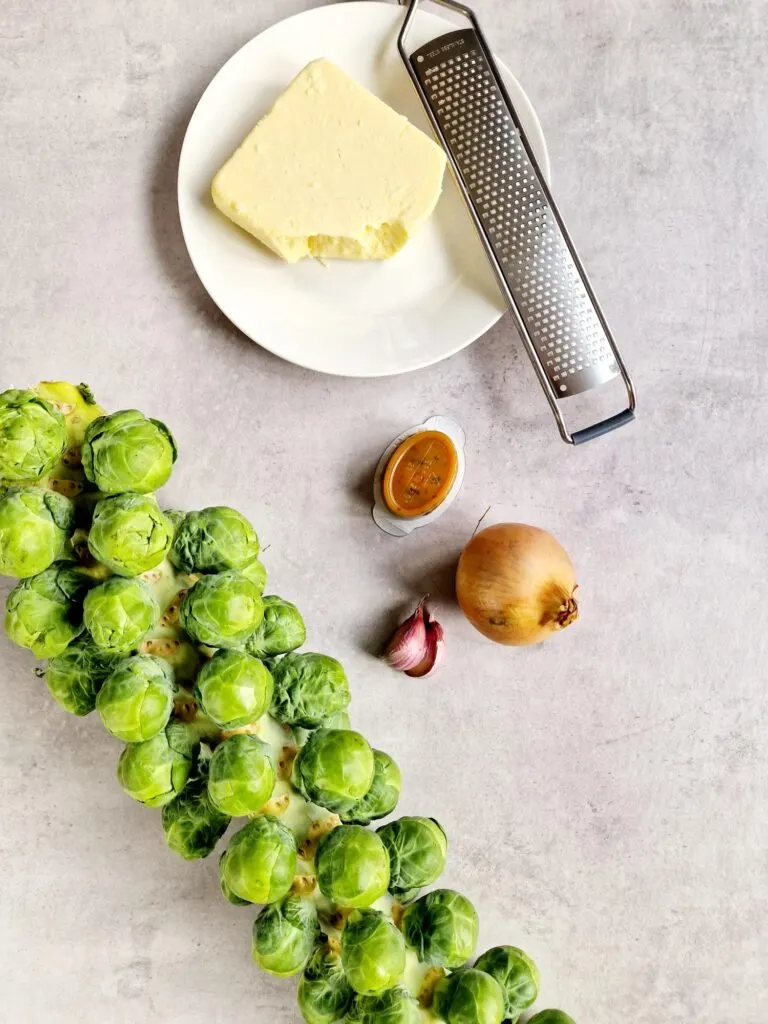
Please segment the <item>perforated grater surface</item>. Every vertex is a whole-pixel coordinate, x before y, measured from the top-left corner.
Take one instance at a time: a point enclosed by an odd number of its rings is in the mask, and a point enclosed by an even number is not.
[[[577,445],[632,421],[636,404],[634,388],[600,308],[540,170],[473,11],[455,0],[434,0],[466,17],[473,27],[444,34],[409,55],[406,43],[421,0],[398,0],[409,6],[397,45],[435,131],[442,144],[504,294],[508,300],[523,341],[565,441]],[[628,394],[628,408],[571,434],[563,416],[562,400],[592,389],[620,376]]]

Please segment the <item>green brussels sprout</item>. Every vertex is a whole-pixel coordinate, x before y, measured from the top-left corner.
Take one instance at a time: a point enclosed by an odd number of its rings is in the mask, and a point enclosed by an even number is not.
[[[274,817],[267,815],[261,815],[251,820],[233,836],[220,860],[220,873],[222,888],[240,898],[252,903],[268,904],[279,900],[289,892],[293,881],[297,858],[296,840],[291,829]]]
[[[187,514],[178,527],[170,554],[170,560],[184,573],[218,573],[230,570],[242,570],[257,559],[259,552],[259,541],[255,531],[247,519],[234,509],[221,506],[207,508]]]
[[[83,635],[73,642],[60,654],[48,661],[45,676],[47,686],[54,700],[67,711],[78,716],[84,716],[93,711],[99,690],[116,663],[116,657],[100,650],[88,635]]]
[[[236,895],[230,888],[225,878],[220,873],[219,881],[221,893],[230,903],[236,906],[251,906],[251,902]]]
[[[315,950],[299,981],[297,995],[299,1008],[306,1024],[334,1024],[344,1016],[354,997],[354,993],[346,978],[339,953],[325,943]]]
[[[306,639],[306,629],[303,619],[296,606],[276,596],[267,596],[263,598],[264,608],[264,618],[260,626],[246,641],[245,648],[248,653],[260,658],[271,657],[292,652],[302,645]]]
[[[350,717],[347,711],[338,711],[323,722],[323,727],[327,729],[333,729],[348,730],[352,727]],[[303,746],[311,736],[315,730],[297,726],[293,726],[291,730],[294,741],[298,748]],[[272,674],[279,659],[264,659],[264,663],[271,667]],[[357,823],[366,823],[364,822],[354,822]]]
[[[312,653],[288,654],[277,662],[274,668],[275,693],[270,712],[279,723],[315,729],[336,713],[346,710],[350,702],[349,686],[345,672],[339,662],[329,656]]]
[[[162,509],[162,513],[171,524],[174,532],[174,538],[180,526],[187,514],[181,510],[165,508],[167,509]],[[173,560],[172,555],[173,547],[169,551],[169,559]]]
[[[67,498],[53,491],[38,488],[20,487],[9,489],[0,499],[0,574],[25,578],[35,575],[49,567],[53,561],[64,553],[67,541],[74,528],[75,511],[73,503]]]
[[[353,911],[346,923],[342,936],[342,963],[349,983],[358,994],[373,996],[397,985],[405,969],[406,953],[404,938],[393,922],[378,911],[366,909]]]
[[[344,1020],[344,1024],[420,1024],[423,1018],[417,1002],[403,987],[394,987],[378,995],[366,996],[358,996]]]
[[[199,743],[193,731],[182,722],[171,721],[166,728],[151,739],[143,742],[127,744],[118,761],[118,780],[127,794],[139,802],[152,807],[161,806],[170,802],[184,789],[198,755]]]
[[[371,747],[362,735],[351,730],[317,729],[300,749],[294,765],[294,784],[310,801],[336,813],[341,813],[350,809],[370,790],[374,776],[374,756]]]
[[[405,909],[401,924],[401,928],[407,944],[414,948],[420,961],[424,963],[453,970],[459,968],[472,956],[477,940],[479,924],[477,913],[468,899],[453,890],[439,889],[426,894]]]
[[[340,729],[349,730],[351,727],[351,720],[347,710],[342,710],[333,714],[323,722],[323,727],[331,729]],[[309,730],[308,733],[313,730]]]
[[[422,887],[413,887],[409,889],[399,890],[398,891],[396,899],[401,906],[406,906],[416,900],[421,895]]]
[[[529,1019],[528,1024],[575,1024],[575,1021],[567,1014],[563,1011],[556,1009],[546,1009],[539,1012]]]
[[[167,427],[160,421],[147,418],[138,410],[124,410],[93,420],[87,427],[82,448],[82,464],[86,476],[103,494],[116,494],[130,491],[144,494],[157,490],[168,480],[177,457],[175,441]]]
[[[448,1024],[502,1024],[505,1014],[504,994],[502,988],[494,978],[480,970],[473,968],[458,971],[440,980],[435,989],[432,1009],[436,1016]]]
[[[154,626],[159,615],[159,609],[150,587],[140,579],[127,579],[120,577],[111,577],[103,583],[93,588],[86,596],[83,607],[85,624],[96,645],[105,651],[117,654],[126,654],[138,647],[145,636]]]
[[[237,734],[225,740],[216,747],[209,764],[208,791],[212,804],[233,818],[257,813],[271,797],[276,779],[276,774],[269,747],[252,734]]]
[[[252,955],[254,962],[264,971],[278,977],[287,977],[300,973],[304,968],[312,953],[319,930],[315,905],[309,900],[290,893],[278,902],[265,906],[255,920],[253,928]]]
[[[168,848],[186,860],[195,860],[205,858],[212,852],[229,825],[230,818],[215,807],[208,797],[206,775],[202,774],[189,781],[180,794],[162,808],[162,824]]]
[[[252,582],[257,589],[260,595],[262,595],[266,586],[267,572],[265,567],[262,562],[257,559],[241,570],[242,575]]]
[[[342,907],[357,908],[369,907],[385,894],[389,880],[389,863],[385,848],[377,835],[358,825],[341,825],[324,835],[318,844],[315,859],[315,865],[318,884],[322,894]]]
[[[347,811],[341,814],[342,820],[347,823],[368,824],[373,820],[382,818],[391,813],[398,803],[402,782],[400,770],[392,758],[384,752],[374,749],[374,775],[372,784],[366,794]]]
[[[258,588],[239,572],[230,571],[219,574],[204,576],[186,594],[181,605],[180,614],[182,626],[191,637],[198,642],[215,648],[230,649],[240,647],[260,624],[264,614],[263,603]]]
[[[67,438],[65,419],[55,407],[31,391],[13,389],[0,393],[0,479],[14,482],[35,481],[51,470],[63,453]]]
[[[505,1017],[517,1020],[520,1014],[534,1003],[538,996],[540,980],[539,972],[533,960],[521,949],[509,946],[499,946],[490,949],[479,957],[474,966],[494,978],[500,985],[504,993],[505,1005]]]
[[[105,727],[110,734],[127,743],[136,743],[149,740],[163,729],[169,721],[174,705],[174,685],[172,668],[163,660],[150,655],[139,654],[123,659],[117,664],[99,692],[96,702],[96,706]]]
[[[171,524],[162,513],[152,497],[133,492],[114,495],[103,499],[96,505],[88,540],[89,549],[94,558],[105,565],[119,576],[134,577],[153,569],[163,560],[171,544],[173,530]]]
[[[93,581],[79,569],[66,562],[57,562],[36,576],[20,581],[10,592],[6,604],[5,629],[13,642],[32,651],[39,658],[53,658],[63,652],[73,640],[83,632],[83,600]]]
[[[404,817],[380,827],[377,831],[387,850],[390,861],[390,890],[395,898],[405,902],[414,897],[419,889],[436,881],[445,868],[447,852],[447,837],[441,826],[433,819],[418,817]]]
[[[242,651],[220,650],[200,670],[194,688],[195,696],[205,714],[224,729],[238,728],[256,721],[267,711],[272,698],[274,685],[271,674],[261,662]]]

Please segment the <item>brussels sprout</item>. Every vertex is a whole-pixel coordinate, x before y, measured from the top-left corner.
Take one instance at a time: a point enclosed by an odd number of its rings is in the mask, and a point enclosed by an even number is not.
[[[187,514],[181,510],[165,508],[167,509],[162,509],[162,513],[171,524],[174,532],[174,537],[185,518]],[[169,558],[173,561],[172,553],[173,549],[172,546],[169,552]]]
[[[171,716],[174,700],[174,686],[172,669],[164,660],[150,655],[135,655],[122,660],[115,667],[98,694],[96,706],[107,731],[117,738],[128,743],[137,743],[149,740],[165,727]]]
[[[53,467],[64,451],[67,437],[64,417],[55,407],[31,391],[13,389],[0,393],[0,479],[15,482],[38,480]]]
[[[434,995],[433,1013],[447,1024],[502,1024],[505,1014],[504,991],[494,978],[480,970],[470,968],[459,971],[444,978],[437,984]]]
[[[341,813],[350,809],[370,790],[374,776],[374,756],[371,747],[362,735],[351,730],[317,729],[309,738],[299,752],[294,765],[294,782],[297,788],[312,802],[334,812]]]
[[[539,1012],[529,1019],[528,1024],[575,1024],[575,1022],[569,1015],[562,1011],[557,1009],[546,1009]]]
[[[257,721],[267,710],[272,698],[274,685],[271,674],[261,662],[242,651],[220,650],[200,670],[195,685],[195,696],[206,715],[223,728],[232,729]]]
[[[306,639],[306,628],[302,617],[295,605],[275,596],[267,596],[263,598],[264,604],[264,618],[260,626],[246,641],[245,648],[247,652],[259,658],[271,657],[292,652],[302,645]]]
[[[168,428],[160,421],[147,418],[138,410],[123,410],[94,420],[87,428],[82,448],[82,461],[85,475],[104,494],[115,494],[130,491],[147,494],[158,489],[169,479],[177,454],[175,442]]]
[[[256,586],[239,572],[231,571],[204,577],[186,593],[181,605],[180,614],[182,626],[191,637],[200,643],[217,648],[228,649],[240,647],[260,624],[264,612],[262,599]]]
[[[505,1001],[505,1017],[516,1020],[522,1012],[533,1004],[538,996],[540,979],[539,971],[531,958],[524,952],[516,947],[506,946],[499,946],[490,949],[479,957],[474,966],[494,978],[503,989]]]
[[[269,747],[252,734],[237,734],[220,743],[214,751],[209,767],[208,790],[212,803],[223,812],[233,817],[244,816],[257,813],[271,797],[276,779],[276,775]]]
[[[67,540],[74,528],[74,505],[69,499],[53,491],[36,488],[10,488],[0,499],[0,575],[8,575],[23,578],[33,576],[49,567],[53,561],[63,554]]]
[[[313,954],[299,982],[297,994],[299,1008],[306,1024],[333,1024],[342,1018],[352,1002],[354,994],[346,978],[339,953],[326,944],[317,948]]]
[[[358,825],[342,825],[323,835],[317,847],[315,865],[318,884],[322,894],[342,907],[359,908],[369,907],[386,893],[389,879],[389,864],[385,848],[377,835]]]
[[[168,848],[186,860],[194,860],[207,857],[213,850],[229,825],[230,817],[217,809],[209,799],[206,779],[203,774],[188,782],[179,796],[162,807],[162,824]]]
[[[127,579],[120,577],[111,577],[103,583],[93,588],[86,596],[83,607],[85,624],[97,646],[110,653],[125,654],[138,647],[144,637],[154,626],[160,613],[151,589],[141,579]]]
[[[441,826],[433,819],[418,817],[404,817],[380,827],[378,832],[389,854],[391,875],[390,890],[395,898],[405,900],[412,898],[417,890],[435,881],[442,873],[445,867],[447,851],[447,838]]]
[[[344,1024],[420,1024],[422,1017],[418,1004],[403,987],[390,988],[380,995],[366,996],[358,996],[344,1020]]]
[[[250,821],[233,836],[220,860],[220,876],[223,889],[248,902],[266,904],[272,903],[287,895],[292,885],[297,859],[296,842],[292,831],[275,817],[261,814]]]
[[[171,524],[165,517],[152,497],[134,492],[129,492],[105,498],[96,505],[88,540],[89,549],[93,557],[120,576],[134,577],[153,569],[163,560],[171,544],[173,529]]]
[[[45,677],[47,686],[54,700],[67,711],[79,716],[84,716],[93,711],[98,693],[103,683],[116,663],[115,656],[107,654],[99,649],[89,636],[85,635],[72,642],[68,648],[48,662]]]
[[[349,730],[351,727],[351,722],[349,714],[344,710],[333,715],[323,723],[323,727],[327,729],[334,729]],[[311,736],[315,730],[296,726],[291,727],[292,737],[297,747],[303,746]],[[273,674],[277,659],[265,659],[264,663],[271,666],[271,670]]]
[[[405,909],[401,924],[401,929],[408,945],[415,949],[420,961],[427,964],[444,967],[453,970],[459,968],[472,956],[477,940],[479,924],[477,913],[469,900],[453,890],[439,889],[426,894]]]
[[[396,985],[404,972],[406,955],[404,938],[393,922],[376,910],[354,910],[347,920],[342,936],[342,961],[348,981],[356,992],[363,995],[376,995]]]
[[[139,802],[152,807],[161,806],[170,802],[184,789],[198,755],[199,743],[190,728],[179,721],[171,721],[166,728],[151,739],[143,742],[128,744],[121,754],[118,765],[118,780],[127,794]]]
[[[263,970],[278,977],[287,977],[297,974],[303,970],[312,952],[318,932],[317,912],[312,902],[294,894],[289,894],[278,902],[264,907],[254,922],[253,930],[252,953],[254,962]]]
[[[219,881],[221,893],[230,903],[236,906],[251,906],[251,901],[243,899],[236,895],[230,888],[225,878],[220,873]]]
[[[83,632],[83,600],[93,581],[80,570],[65,562],[57,562],[38,575],[21,581],[11,590],[6,603],[5,627],[10,639],[21,646],[30,649],[38,658],[53,658],[63,652],[71,642]]]
[[[243,569],[257,559],[259,552],[259,541],[256,533],[247,519],[234,509],[222,506],[208,508],[187,514],[177,529],[170,555],[171,560],[182,572],[207,574]]]
[[[399,799],[402,781],[399,767],[388,754],[374,749],[374,775],[372,784],[366,794],[347,811],[341,815],[343,821],[349,823],[368,824],[373,820],[384,817],[394,810]]]
[[[329,656],[313,653],[287,654],[277,662],[273,671],[275,683],[275,693],[270,712],[275,719],[282,724],[312,728],[322,725],[329,718],[339,712],[345,711],[350,702],[349,686],[345,672],[339,662]]]
[[[351,727],[351,720],[347,710],[342,710],[333,714],[323,722],[323,727],[331,729],[338,729],[349,730]],[[308,733],[313,730],[309,730]]]
[[[241,570],[242,575],[252,582],[257,589],[260,595],[262,595],[266,586],[267,572],[265,567],[262,562],[257,559]]]

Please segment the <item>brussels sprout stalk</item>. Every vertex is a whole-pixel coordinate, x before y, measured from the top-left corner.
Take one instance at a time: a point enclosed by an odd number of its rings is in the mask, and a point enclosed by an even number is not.
[[[191,513],[162,512],[152,491],[166,482],[176,459],[175,441],[164,424],[132,409],[110,415],[97,406],[88,387],[48,382],[33,390],[0,393],[0,570],[21,578],[8,597],[5,622],[10,638],[49,663],[37,673],[58,705],[78,717],[96,710],[107,730],[123,744],[117,776],[128,797],[157,810],[159,836],[176,855],[191,862],[218,853],[221,895],[251,917],[254,962],[275,977],[298,976],[298,1005],[306,1024],[382,1024],[496,1024],[533,1012],[540,979],[535,964],[516,946],[493,947],[470,966],[478,934],[478,916],[469,900],[453,890],[431,889],[445,867],[449,844],[442,826],[429,817],[400,817],[374,830],[369,824],[388,817],[397,805],[402,781],[396,761],[349,727],[349,681],[341,664],[329,655],[299,652],[307,632],[299,609],[279,596],[264,596],[266,575],[256,531],[234,508],[215,506]],[[562,1010],[545,1010],[530,1018],[532,1024],[574,1024]],[[236,819],[228,842],[223,838],[232,818]]]

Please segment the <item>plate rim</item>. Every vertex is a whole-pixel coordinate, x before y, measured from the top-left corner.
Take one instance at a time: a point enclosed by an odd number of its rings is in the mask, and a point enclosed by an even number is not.
[[[330,2],[304,10],[275,21],[243,43],[213,73],[197,100],[186,127],[178,159],[176,182],[177,214],[186,251],[198,279],[209,298],[230,323],[251,342],[277,358],[303,369],[333,377],[353,379],[374,379],[398,376],[419,371],[440,363],[464,350],[481,338],[505,316],[505,310],[499,310],[469,336],[438,356],[428,356],[421,362],[399,369],[368,370],[364,372],[330,368],[326,366],[313,365],[311,359],[303,360],[280,351],[267,340],[258,340],[239,323],[240,318],[232,315],[220,303],[211,291],[197,262],[187,235],[182,198],[182,174],[188,142],[194,120],[202,103],[217,79],[228,65],[247,47],[278,27],[315,16],[320,11],[339,6],[340,2]],[[506,64],[495,58],[502,76],[513,81],[527,105],[529,114],[537,133],[541,152],[536,156],[546,183],[551,184],[551,163],[546,137],[536,110],[526,91]],[[386,0],[346,0],[343,7],[370,10],[375,8],[400,9]],[[430,11],[430,17],[440,20],[449,28],[455,27],[452,22]],[[449,164],[445,173],[452,174]]]

